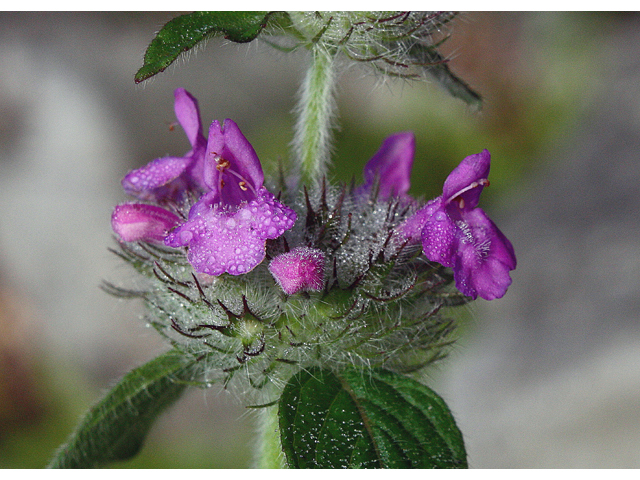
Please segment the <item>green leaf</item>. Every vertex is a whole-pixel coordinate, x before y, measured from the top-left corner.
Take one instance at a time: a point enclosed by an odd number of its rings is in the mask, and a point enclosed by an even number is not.
[[[200,372],[202,363],[174,349],[130,372],[99,402],[89,411],[64,445],[60,447],[47,468],[91,468],[115,461],[128,459],[137,454],[151,426],[160,413],[177,400],[187,386]]]
[[[147,49],[144,58],[144,63],[135,76],[135,82],[139,83],[165,70],[178,56],[194,47],[200,42],[214,36],[221,35],[234,42],[240,43],[249,42],[255,39],[266,25],[270,14],[266,12],[254,12],[242,11],[238,12],[223,11],[219,12],[196,12],[176,17],[162,27]]]
[[[408,377],[384,370],[366,370],[351,368],[337,374],[316,368],[299,373],[288,382],[279,402],[279,423],[282,446],[290,468],[467,468],[467,461],[462,436],[448,408],[442,399],[429,388]]]
[[[463,80],[452,72],[448,65],[446,58],[433,47],[426,47],[420,44],[414,44],[408,53],[414,62],[418,65],[422,65],[423,73],[434,78],[454,97],[461,99],[472,108],[478,110],[482,108],[483,101],[481,96],[475,91]]]
[[[463,80],[452,72],[446,63],[442,63],[429,70],[429,72],[452,96],[461,99],[473,109],[477,111],[482,110],[483,98],[475,91]]]

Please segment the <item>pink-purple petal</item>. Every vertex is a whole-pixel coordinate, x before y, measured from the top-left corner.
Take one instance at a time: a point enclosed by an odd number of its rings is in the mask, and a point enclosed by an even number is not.
[[[177,88],[174,92],[174,109],[176,116],[192,146],[194,148],[205,143],[198,104],[197,100],[188,92],[183,88]]]
[[[421,241],[422,235],[422,231],[426,222],[437,210],[441,209],[442,201],[442,197],[437,197],[436,199],[432,200],[412,215],[400,225],[397,227],[396,232],[403,241],[407,240],[411,243],[417,243]]]
[[[172,213],[160,207],[144,204],[124,204],[115,207],[111,221],[113,230],[124,241],[128,242],[141,241],[153,243],[162,243],[170,230],[181,221],[180,219]]]
[[[169,246],[174,247],[189,246],[188,259],[196,271],[212,275],[227,273],[234,275],[240,275],[250,271],[263,261],[265,254],[265,247],[267,238],[276,238],[293,226],[296,216],[294,211],[280,203],[263,187],[255,199],[237,206],[227,206],[216,204],[209,207],[201,205],[191,212],[189,220],[171,233],[164,242]]]
[[[487,300],[493,300],[503,297],[512,281],[509,273],[510,269],[495,258],[489,257],[482,263],[473,269],[460,258],[454,268],[457,273],[455,276],[456,287],[461,293],[474,299],[478,296]]]
[[[503,297],[511,283],[510,271],[516,268],[516,258],[511,243],[490,219],[482,209],[478,208],[464,214],[463,221],[459,222],[460,230],[458,250],[458,254],[454,260],[454,275],[458,289],[464,294],[475,298],[479,296],[485,299],[490,300]]]
[[[218,208],[214,208],[206,215],[202,215],[184,224],[167,237],[166,244],[173,247],[189,246],[188,255],[188,260],[197,272],[213,275],[220,275],[225,272],[234,275],[239,275],[249,272],[265,258],[265,240],[260,238],[252,232],[250,224],[241,220],[245,210],[242,209],[233,214],[226,213]]]
[[[198,106],[196,99],[183,89],[179,88],[174,91],[175,101],[174,106],[176,115],[186,134],[192,146],[191,150],[182,157],[165,157],[156,159],[145,166],[132,171],[121,182],[126,193],[144,200],[153,200],[161,202],[168,199],[180,199],[188,188],[203,192],[206,188],[203,179],[203,161],[207,141],[203,135]]]
[[[428,260],[437,262],[444,266],[453,267],[459,233],[459,229],[455,222],[446,212],[444,208],[433,209],[432,215],[425,219],[421,233],[421,237],[424,253]]]
[[[443,191],[443,197],[447,203],[456,198],[461,198],[463,201],[462,209],[469,210],[475,208],[479,202],[479,198],[489,174],[491,157],[489,151],[485,149],[480,153],[471,155],[467,157],[452,171],[444,182]]]
[[[148,164],[138,169],[129,172],[122,180],[122,185],[125,192],[130,195],[143,199],[152,199],[156,197],[156,189],[165,186],[179,177],[191,163],[191,158],[187,157],[162,157],[154,160]]]
[[[364,171],[365,183],[357,190],[362,192],[369,191],[378,180],[378,197],[384,201],[390,197],[403,197],[408,193],[410,186],[410,177],[415,151],[415,135],[411,132],[400,132],[386,138],[380,148],[365,166]]]
[[[291,228],[295,222],[296,218],[296,213],[290,208],[278,201],[275,196],[262,187],[258,192],[256,201],[250,202],[252,215],[251,222],[256,234],[261,238],[268,239],[274,239],[279,237],[287,230]]]
[[[216,193],[216,203],[222,203],[230,205],[237,205],[242,202],[254,199],[258,189],[263,186],[264,176],[261,165],[256,152],[235,123],[227,118],[222,126],[217,120],[210,125],[208,142],[204,162],[204,181],[210,190]]]
[[[279,255],[272,260],[269,266],[269,270],[277,282],[286,294],[292,295],[300,291],[320,291],[324,286],[324,274],[325,258],[324,253],[320,250],[307,247],[297,247],[289,252]]]

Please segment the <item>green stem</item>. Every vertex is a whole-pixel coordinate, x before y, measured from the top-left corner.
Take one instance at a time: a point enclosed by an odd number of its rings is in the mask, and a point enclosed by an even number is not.
[[[256,468],[265,469],[281,469],[286,468],[285,460],[281,445],[279,427],[278,410],[277,406],[262,408],[260,423],[260,438],[257,451]]]
[[[303,183],[308,184],[319,181],[326,173],[330,155],[332,126],[335,109],[335,102],[333,97],[334,87],[334,53],[314,44],[311,50],[312,60],[300,92],[297,108],[298,117],[295,129],[294,142],[295,153],[301,169]]]

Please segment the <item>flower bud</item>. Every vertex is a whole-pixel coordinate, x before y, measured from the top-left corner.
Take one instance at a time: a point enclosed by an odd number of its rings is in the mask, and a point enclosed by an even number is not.
[[[140,241],[154,243],[163,243],[165,238],[170,230],[180,222],[180,219],[174,214],[160,207],[146,204],[124,204],[115,207],[111,221],[114,232],[118,234],[123,241],[128,242],[133,242]]]
[[[273,259],[269,266],[269,270],[283,290],[287,295],[292,295],[302,290],[307,291],[321,291],[324,285],[324,270],[325,258],[324,254],[321,250],[304,247],[298,247],[288,252],[283,254]]]

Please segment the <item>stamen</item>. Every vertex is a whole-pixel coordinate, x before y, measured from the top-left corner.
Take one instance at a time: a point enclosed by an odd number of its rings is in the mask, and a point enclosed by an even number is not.
[[[233,175],[240,180],[238,183],[239,187],[244,191],[251,190],[257,197],[257,193],[253,186],[252,186],[250,182],[237,172],[233,170],[229,169],[225,172],[228,174],[232,174]]]
[[[457,192],[448,199],[445,201],[446,205],[464,193],[480,186],[489,186],[490,184],[489,179],[484,178],[474,182],[473,182],[466,187],[461,190]],[[461,197],[459,201],[460,203],[460,208],[464,208],[464,202]]]
[[[249,189],[256,195],[258,195],[256,191],[249,181],[237,172],[231,169],[231,163],[229,160],[222,157],[218,155],[214,152],[209,153],[214,156],[214,159],[216,163],[216,168],[219,172],[233,175],[240,180],[238,183],[239,188],[243,191],[248,191]],[[224,187],[225,183],[220,174],[220,190]]]
[[[216,164],[216,169],[221,172],[230,167],[230,161],[222,158],[223,157],[216,156],[215,160],[217,165]]]

